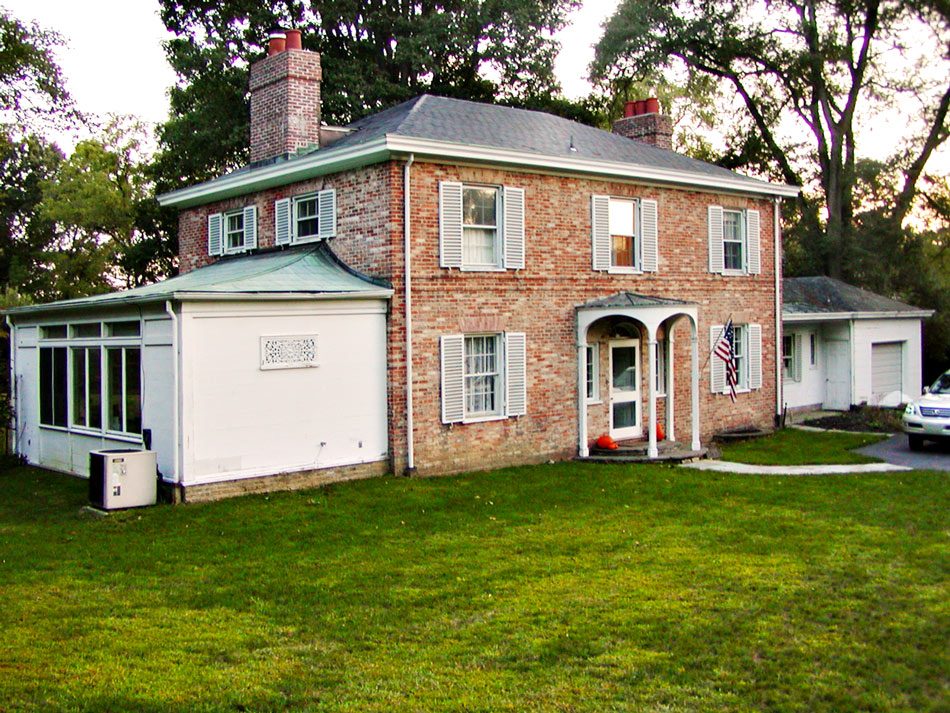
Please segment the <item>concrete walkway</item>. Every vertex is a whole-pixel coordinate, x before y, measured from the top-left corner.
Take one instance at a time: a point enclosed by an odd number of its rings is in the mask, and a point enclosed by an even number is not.
[[[909,467],[887,463],[868,463],[864,464],[776,466],[746,464],[716,460],[702,460],[683,464],[679,466],[698,470],[742,474],[785,475],[803,476],[808,475],[842,474],[880,472],[900,472],[913,470]]]

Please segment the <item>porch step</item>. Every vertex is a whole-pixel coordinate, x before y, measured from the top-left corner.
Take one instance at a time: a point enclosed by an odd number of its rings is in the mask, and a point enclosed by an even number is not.
[[[674,463],[687,462],[709,457],[709,448],[703,447],[696,451],[681,443],[670,441],[661,441],[657,443],[658,454],[657,458],[649,458],[648,453],[649,445],[647,441],[638,440],[618,442],[618,449],[603,449],[595,447],[590,450],[590,455],[585,458],[578,458],[578,460],[590,462],[613,463],[667,462]]]

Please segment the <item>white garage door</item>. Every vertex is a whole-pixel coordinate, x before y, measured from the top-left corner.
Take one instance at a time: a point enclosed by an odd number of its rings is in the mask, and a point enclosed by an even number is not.
[[[903,342],[872,343],[872,399],[874,404],[887,405],[895,405],[901,403],[902,379],[902,360]]]

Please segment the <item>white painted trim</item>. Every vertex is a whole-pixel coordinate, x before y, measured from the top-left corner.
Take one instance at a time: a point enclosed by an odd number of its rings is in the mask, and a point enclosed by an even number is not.
[[[921,310],[905,311],[852,312],[824,313],[807,313],[783,314],[780,321],[789,323],[808,322],[841,321],[848,320],[887,319],[924,319],[932,316],[935,311],[922,309]]]
[[[184,208],[227,198],[383,161],[392,158],[394,153],[444,159],[463,160],[550,171],[620,177],[754,195],[796,197],[801,190],[794,186],[712,176],[683,171],[602,160],[554,156],[530,152],[392,135],[385,135],[359,146],[320,150],[300,158],[233,173],[218,179],[157,196],[160,205]]]

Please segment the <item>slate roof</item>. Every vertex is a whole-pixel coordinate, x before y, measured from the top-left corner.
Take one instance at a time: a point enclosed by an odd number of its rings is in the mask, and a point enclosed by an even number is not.
[[[783,315],[847,313],[908,313],[908,316],[919,316],[930,311],[891,299],[826,276],[786,278],[783,281]]]
[[[296,293],[302,296],[380,294],[392,293],[389,286],[383,282],[361,275],[341,262],[325,242],[312,245],[223,259],[210,265],[152,284],[117,292],[12,309],[6,312],[13,315],[52,310],[117,306],[129,303],[156,302],[185,297],[225,297],[232,295]]]
[[[621,292],[611,296],[590,301],[581,305],[577,309],[626,308],[687,305],[695,304],[678,300],[644,295],[631,292]]]

